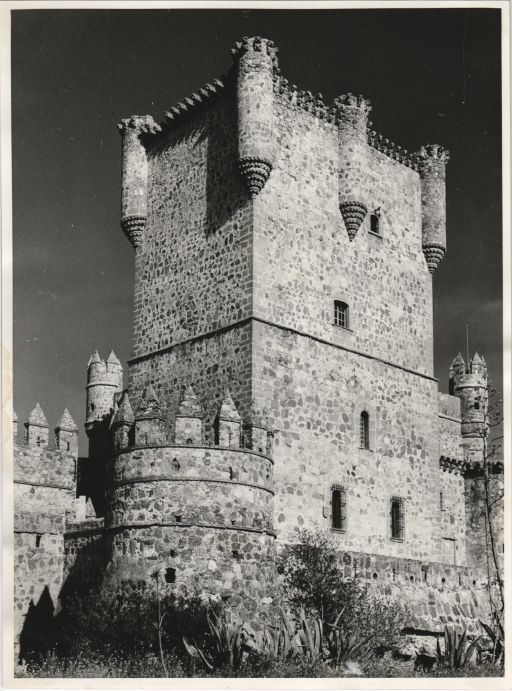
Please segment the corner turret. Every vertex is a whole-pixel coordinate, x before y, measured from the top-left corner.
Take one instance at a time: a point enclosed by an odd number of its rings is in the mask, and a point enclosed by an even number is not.
[[[116,403],[116,397],[123,389],[123,368],[112,350],[106,362],[102,360],[96,350],[89,360],[87,371],[86,421],[85,427],[89,442],[89,458],[87,464],[87,470],[83,470],[88,491],[98,516],[102,516],[105,509],[105,468],[112,451],[112,443],[110,426]]]
[[[482,462],[481,454],[483,449],[483,441],[488,432],[487,412],[488,402],[487,366],[484,359],[476,351],[468,368],[464,369],[464,361],[460,353],[454,360],[450,369],[450,392],[461,399],[461,418],[462,422],[461,429],[466,456],[466,460]]]
[[[55,428],[55,448],[62,451],[65,451],[71,454],[76,458],[78,455],[78,430],[76,425],[67,408],[66,408],[63,413]]]
[[[45,415],[39,403],[37,403],[35,408],[31,412],[27,421],[25,424],[25,440],[27,445],[47,448],[49,443],[49,425]]]
[[[418,155],[419,159],[418,168],[421,180],[422,216],[422,228],[423,236],[422,245],[429,272],[433,275],[446,253],[446,165],[449,160],[449,152],[445,149],[438,145],[428,145],[421,148]]]
[[[86,430],[88,434],[95,427],[108,425],[114,408],[114,395],[123,389],[123,368],[112,350],[105,364],[96,350],[89,360],[87,374],[87,395]]]
[[[339,159],[338,176],[339,208],[350,240],[353,240],[368,211],[364,183],[367,174],[368,160],[367,123],[371,107],[370,101],[362,97],[348,93],[337,97],[334,101],[335,121],[338,127],[338,145]]]
[[[245,185],[251,197],[255,197],[262,189],[267,181],[273,168],[275,152],[274,132],[273,91],[274,72],[277,68],[277,50],[271,40],[259,37],[244,37],[241,42],[237,42],[232,50],[237,68],[238,138],[239,170]]]
[[[460,352],[459,352],[452,362],[449,372],[449,395],[455,395],[455,391],[462,376],[466,373],[466,369],[464,360]]]
[[[161,129],[149,115],[134,115],[120,121],[118,125],[122,138],[122,201],[121,224],[123,231],[135,249],[140,246],[147,217],[147,191],[148,165],[145,147],[140,135],[155,133]]]

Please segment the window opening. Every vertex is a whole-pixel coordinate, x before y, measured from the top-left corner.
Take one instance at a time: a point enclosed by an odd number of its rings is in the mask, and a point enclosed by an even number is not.
[[[38,548],[40,547],[42,535],[40,534],[36,534],[36,548]]]
[[[367,411],[362,411],[360,415],[360,448],[365,449],[370,449],[369,438],[369,415]]]
[[[345,328],[349,328],[349,310],[348,305],[344,302],[336,300],[334,303],[334,325]]]
[[[443,492],[440,492],[439,499],[440,510],[443,511],[445,510],[444,501],[444,497]]]
[[[170,567],[166,569],[165,576],[165,581],[168,583],[175,583],[176,581],[176,569]]]
[[[340,531],[346,531],[346,489],[336,485],[331,488],[331,526],[333,530]]]
[[[371,232],[375,234],[380,235],[380,221],[379,216],[377,213],[373,213],[370,217],[370,228]]]
[[[403,541],[404,539],[404,523],[403,500],[398,497],[393,497],[391,501],[391,539]]]

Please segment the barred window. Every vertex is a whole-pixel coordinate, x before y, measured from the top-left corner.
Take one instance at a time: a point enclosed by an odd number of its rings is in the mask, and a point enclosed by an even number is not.
[[[331,526],[333,530],[340,531],[346,531],[346,492],[345,488],[337,485],[334,485],[331,489]]]
[[[402,541],[404,540],[405,533],[404,518],[404,512],[403,499],[399,497],[393,497],[391,500],[391,535],[392,539]]]
[[[369,415],[367,411],[362,411],[360,415],[360,449],[370,449],[369,438]]]
[[[334,325],[339,326],[345,328],[349,328],[349,309],[347,304],[341,301],[336,300],[334,303]]]

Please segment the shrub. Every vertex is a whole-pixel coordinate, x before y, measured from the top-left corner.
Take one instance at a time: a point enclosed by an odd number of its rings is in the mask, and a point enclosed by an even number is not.
[[[68,595],[55,622],[54,648],[61,657],[76,657],[89,654],[93,656],[98,653],[105,656],[120,654],[126,658],[143,655],[159,655],[158,628],[158,600],[152,588],[144,582],[135,583],[124,582],[112,594],[95,588],[86,594]],[[200,642],[205,638],[208,629],[206,617],[207,609],[199,596],[182,597],[170,594],[161,598],[160,607],[164,615],[161,629],[163,649],[179,654],[183,653],[182,635],[193,637]]]
[[[296,612],[301,607],[321,618],[324,623],[340,633],[331,635],[332,645],[336,645],[336,657],[346,659],[345,651],[351,647],[353,655],[358,655],[365,651],[390,649],[397,643],[409,617],[407,608],[396,602],[390,602],[369,593],[368,586],[358,580],[345,578],[339,564],[338,552],[329,534],[304,530],[299,533],[299,542],[292,546],[281,562],[280,567],[285,597]]]

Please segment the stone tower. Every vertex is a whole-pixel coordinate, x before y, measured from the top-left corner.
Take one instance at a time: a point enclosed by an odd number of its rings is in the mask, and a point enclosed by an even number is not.
[[[487,366],[485,361],[477,352],[468,364],[467,369],[460,352],[452,363],[450,370],[450,393],[459,397],[461,401],[461,430],[466,461],[482,464],[482,459],[484,439],[488,433],[488,422],[487,418],[488,396]]]
[[[106,362],[100,358],[96,350],[90,357],[87,368],[87,379],[86,416],[85,427],[89,442],[89,453],[88,462],[84,470],[84,487],[91,500],[98,515],[103,515],[105,510],[104,498],[105,488],[105,467],[112,450],[110,426],[116,405],[117,399],[123,389],[123,369],[120,362],[112,350]]]
[[[489,534],[486,518],[486,502],[490,507],[490,523],[492,527],[498,564],[502,569],[504,547],[503,524],[504,468],[503,459],[500,453],[496,453],[490,440],[489,399],[489,390],[487,366],[485,359],[476,352],[466,367],[460,352],[453,361],[450,370],[450,391],[460,399],[462,444],[465,464],[466,542],[467,562],[486,569],[489,546]],[[493,559],[489,562],[494,569]],[[485,485],[487,475],[487,490]]]
[[[445,166],[449,154],[438,146],[426,146],[413,155],[373,132],[367,119],[372,107],[366,98],[344,93],[328,107],[321,98],[290,85],[279,71],[276,46],[267,38],[245,38],[232,49],[234,64],[226,76],[205,86],[166,112],[164,122],[157,126],[150,116],[133,116],[120,123],[123,157],[122,226],[135,248],[134,348],[129,365],[129,397],[135,411],[150,383],[163,411],[168,439],[184,440],[182,409],[193,386],[195,410],[202,410],[202,443],[213,445],[220,439],[217,426],[232,406],[220,407],[228,388],[241,418],[243,443],[264,453],[270,431],[277,430],[274,442],[275,520],[282,541],[293,540],[298,527],[330,527],[332,486],[342,486],[347,496],[347,531],[335,533],[342,547],[412,558],[439,556],[438,495],[447,475],[440,471],[438,388],[433,373],[432,273],[445,252]],[[408,539],[391,538],[391,498],[398,497],[406,509]],[[367,443],[361,445],[361,415],[365,418]],[[189,421],[191,439],[197,439],[198,422]],[[457,563],[464,563],[464,541],[457,548]],[[462,509],[453,525],[463,531]]]

